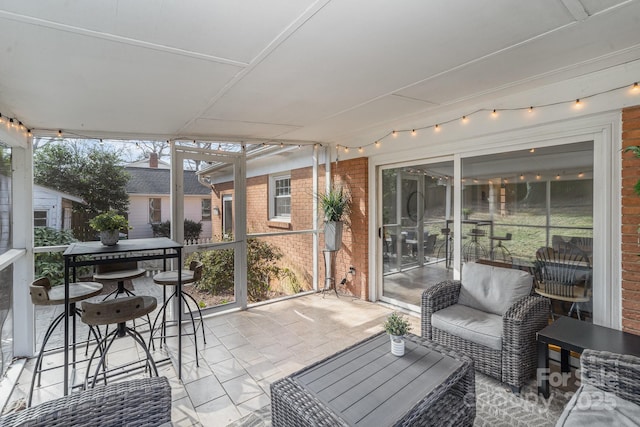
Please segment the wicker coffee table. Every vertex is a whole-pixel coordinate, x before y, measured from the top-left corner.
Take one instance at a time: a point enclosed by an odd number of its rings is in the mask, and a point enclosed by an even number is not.
[[[389,336],[382,332],[278,381],[271,384],[271,402],[273,426],[407,426],[472,425],[475,417],[475,380],[472,360],[447,348],[412,334],[407,336],[405,356],[399,357],[391,355]]]

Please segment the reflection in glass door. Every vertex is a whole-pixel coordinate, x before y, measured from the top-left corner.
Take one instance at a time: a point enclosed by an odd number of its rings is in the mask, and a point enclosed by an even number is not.
[[[382,299],[390,302],[404,304],[417,307],[420,303],[420,295],[426,281],[450,279],[450,256],[453,252],[453,243],[451,229],[453,190],[453,161],[445,162],[382,170],[382,216],[383,224],[381,229],[383,274],[382,283]]]

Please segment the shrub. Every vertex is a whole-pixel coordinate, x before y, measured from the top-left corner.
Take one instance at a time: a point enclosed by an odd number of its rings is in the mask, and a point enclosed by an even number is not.
[[[288,279],[293,291],[301,288],[296,276],[291,270],[279,267],[276,262],[282,258],[282,252],[275,246],[264,241],[249,238],[247,242],[247,290],[249,301],[255,302],[267,299],[271,290],[270,282],[275,279]],[[230,249],[220,249],[193,254],[186,259],[187,266],[193,258],[200,260],[203,264],[203,276],[198,284],[198,288],[218,295],[226,293],[233,293],[234,287],[234,251]]]
[[[184,223],[184,236],[185,240],[197,240],[201,234],[202,228],[202,223],[193,221],[185,218]],[[161,223],[156,224],[152,224],[152,229],[155,237],[170,237],[170,221],[166,221]]]
[[[34,254],[35,275],[37,278],[42,277],[47,277],[53,286],[59,285],[64,283],[64,262],[62,252],[46,252]],[[58,230],[48,227],[36,227],[34,230],[34,246],[53,246],[70,244],[77,241],[71,232],[64,230]],[[84,267],[79,269],[79,276],[87,275],[90,271],[90,267]]]

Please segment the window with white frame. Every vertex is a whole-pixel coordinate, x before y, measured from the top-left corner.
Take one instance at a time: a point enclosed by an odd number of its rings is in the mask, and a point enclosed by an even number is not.
[[[201,219],[204,221],[210,221],[211,219],[211,200],[210,198],[208,199],[202,199],[201,204]]]
[[[290,173],[284,174],[274,175],[270,177],[270,185],[269,189],[270,201],[269,205],[270,212],[269,217],[273,220],[278,220],[289,221],[291,216],[291,177]]]
[[[149,222],[152,224],[156,224],[161,222],[161,198],[149,198]]]

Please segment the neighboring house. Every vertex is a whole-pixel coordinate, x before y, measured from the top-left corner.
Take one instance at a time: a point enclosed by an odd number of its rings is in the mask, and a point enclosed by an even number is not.
[[[132,228],[129,232],[129,238],[144,238],[153,237],[152,224],[166,221],[170,219],[170,171],[167,164],[159,160],[153,155],[147,160],[134,163],[135,166],[129,165],[124,168],[131,176],[125,190],[129,195],[129,211],[128,215],[129,223]],[[184,171],[184,201],[185,219],[202,223],[202,230],[201,237],[211,237],[211,189],[199,183],[195,171]]]
[[[33,185],[33,203],[34,227],[48,227],[60,230],[69,230],[72,228],[73,208],[73,202],[84,204],[84,201],[80,198],[72,195],[39,185]]]

